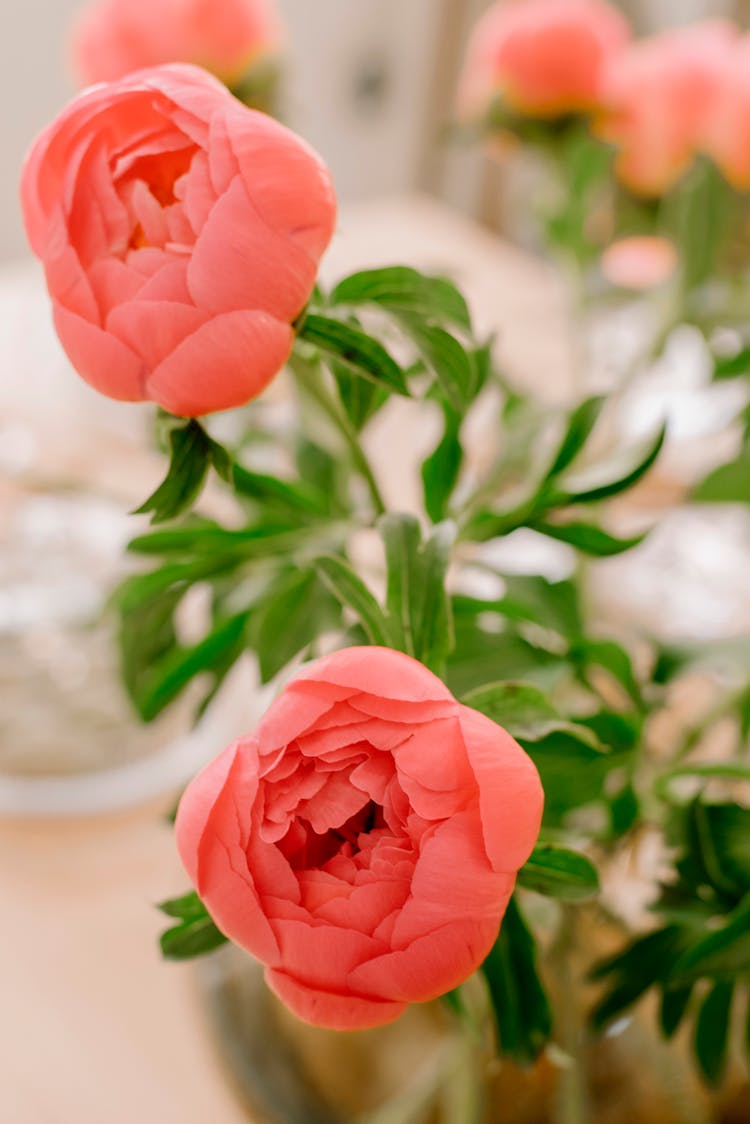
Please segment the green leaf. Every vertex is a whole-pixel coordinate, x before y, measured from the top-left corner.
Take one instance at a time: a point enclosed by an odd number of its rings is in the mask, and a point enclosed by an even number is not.
[[[299,334],[299,338],[316,347],[323,356],[343,365],[354,374],[366,378],[399,394],[408,396],[409,392],[402,370],[381,344],[362,331],[342,322],[317,315],[307,315]]]
[[[724,250],[729,221],[732,210],[730,188],[716,165],[706,157],[695,162],[677,190],[668,193],[664,200],[661,223],[680,249],[681,292],[687,295],[714,276],[720,253]]]
[[[383,610],[371,592],[349,564],[337,556],[323,556],[315,560],[314,566],[323,582],[342,605],[354,611],[363,627],[371,644],[389,647],[393,646],[389,624]]]
[[[386,603],[391,632],[397,647],[440,674],[446,656],[453,646],[451,605],[445,589],[445,578],[455,536],[455,526],[448,522],[438,525],[422,546],[419,522],[415,517],[407,514],[390,513],[379,519],[378,526],[385,548],[387,571]]]
[[[750,895],[734,912],[726,924],[690,946],[674,963],[670,975],[670,982],[679,985],[686,985],[703,978],[718,980],[732,980],[736,975],[750,971]]]
[[[570,544],[586,554],[601,557],[607,557],[623,553],[639,545],[646,537],[646,533],[628,538],[617,538],[604,531],[601,527],[583,522],[551,523],[541,520],[532,520],[528,525],[531,529],[549,537]]]
[[[588,503],[598,501],[621,493],[629,489],[645,475],[658,458],[666,437],[666,424],[655,435],[636,447],[618,453],[608,461],[597,463],[574,475],[559,479],[558,486],[561,491],[552,493],[549,498],[549,506],[560,506],[566,503]]]
[[[694,1040],[694,1049],[702,1072],[709,1084],[716,1087],[720,1084],[725,1070],[728,1050],[731,1006],[734,994],[734,981],[721,981],[716,983],[706,996],[701,1006],[697,1017]]]
[[[150,672],[139,687],[136,698],[139,712],[144,721],[152,721],[173,701],[196,675],[207,672],[224,676],[246,648],[246,630],[250,612],[243,612],[217,624],[201,642],[188,649],[172,646],[161,661],[151,665]]]
[[[750,503],[750,449],[745,449],[736,460],[720,466],[711,472],[694,490],[691,497],[694,503]]]
[[[662,996],[659,1020],[662,1031],[666,1038],[670,1039],[676,1033],[683,1021],[687,1012],[694,989],[691,984],[684,987],[665,987]]]
[[[416,610],[416,623],[415,642],[417,658],[437,674],[443,676],[445,661],[454,644],[454,638],[451,605],[445,586],[446,576],[456,535],[456,526],[447,520],[435,527],[421,550],[419,560],[419,583]]]
[[[603,980],[611,977],[609,989],[593,1010],[591,1020],[595,1029],[601,1030],[631,1006],[654,984],[667,978],[675,957],[683,946],[685,938],[683,933],[677,926],[668,926],[635,940],[622,952],[599,963],[592,973],[592,980]]]
[[[429,517],[435,524],[444,518],[449,499],[457,481],[463,457],[463,450],[459,439],[460,427],[460,416],[447,406],[444,411],[445,417],[444,432],[435,450],[423,462],[421,471],[423,483],[425,507]]]
[[[713,377],[717,380],[727,379],[750,374],[750,347],[746,346],[733,355],[715,357]]]
[[[508,680],[478,687],[463,696],[462,703],[479,711],[506,729],[513,737],[529,741],[539,741],[554,732],[565,732],[596,749],[602,748],[596,736],[584,726],[580,726],[561,716],[538,687],[528,683]]]
[[[136,510],[135,514],[151,513],[151,523],[157,523],[173,519],[192,506],[202,489],[210,466],[214,458],[214,444],[199,423],[193,419],[187,425],[174,427],[169,430],[170,463],[165,479],[149,498]]]
[[[166,900],[158,904],[157,908],[167,916],[183,920],[189,920],[206,916],[206,909],[198,895],[195,891],[190,891],[180,897]]]
[[[337,384],[342,404],[347,415],[358,433],[364,426],[385,403],[388,398],[388,390],[367,379],[351,374],[347,368],[340,364],[331,361],[330,367]]]
[[[121,672],[126,690],[130,699],[143,720],[148,720],[141,707],[141,700],[150,678],[153,666],[172,652],[177,642],[173,619],[175,610],[187,587],[168,589],[156,599],[150,599],[126,611],[120,606],[118,636]]]
[[[605,401],[602,396],[594,396],[583,401],[570,416],[565,434],[548,470],[543,479],[548,480],[552,479],[570,465],[586,443],[599,417]]]
[[[544,822],[546,826],[562,826],[572,811],[604,800],[606,779],[610,770],[623,763],[622,756],[595,748],[581,736],[567,731],[557,731],[535,741],[519,738],[520,743],[532,759],[539,773],[545,795]]]
[[[420,578],[419,552],[421,541],[419,521],[414,516],[391,513],[382,517],[377,523],[385,548],[387,572],[386,606],[399,643],[397,647],[416,658],[416,624],[415,620]]]
[[[210,953],[227,941],[201,903],[193,904],[191,894],[185,898],[163,903],[160,908],[171,916],[181,916],[181,921],[161,934],[160,941],[162,955],[167,959],[181,961]],[[191,911],[183,914],[171,911],[169,907],[176,908],[189,898],[191,902]]]
[[[251,623],[251,641],[259,659],[262,683],[268,682],[299,653],[316,640],[322,632],[340,624],[340,606],[323,584],[314,569],[301,568],[283,572],[271,586],[255,609]]]
[[[330,512],[330,497],[305,481],[286,481],[273,476],[252,471],[238,464],[233,465],[233,482],[235,490],[238,494],[254,501],[264,509],[264,515],[269,511],[281,511],[295,519],[324,516]]]
[[[332,304],[348,304],[375,303],[388,310],[403,313],[408,313],[442,322],[451,322],[468,330],[471,326],[469,311],[464,298],[451,282],[443,278],[424,275],[411,268],[396,266],[358,272],[342,280],[334,289],[330,297]]]
[[[549,1041],[552,1029],[552,1016],[548,999],[538,973],[535,941],[518,907],[514,896],[508,904],[498,938],[482,966],[481,970],[486,980],[498,1031],[501,1053],[522,1065],[533,1063]]]
[[[130,541],[127,548],[129,552],[145,555],[177,555],[181,557],[192,554],[199,556],[197,560],[205,563],[209,573],[228,565],[238,565],[243,559],[287,555],[310,539],[311,530],[295,521],[288,519],[236,529],[227,529],[208,522],[197,524],[193,523],[137,537]]]
[[[442,328],[408,316],[400,316],[400,323],[415,343],[428,367],[434,372],[445,398],[452,408],[461,415],[469,404],[474,375],[472,359],[457,338]]]
[[[521,675],[526,679],[539,676],[546,681],[552,673],[564,667],[563,657],[534,644],[507,628],[486,628],[482,616],[456,614],[458,598],[452,598],[455,644],[447,660],[446,682],[455,697],[461,697],[475,688],[477,683],[483,683],[501,676],[512,677]]]
[[[332,506],[336,508],[342,506],[339,501],[339,460],[325,449],[304,435],[299,435],[295,451],[295,467],[299,478],[322,494],[328,496],[332,501]]]
[[[456,612],[478,615],[496,614],[509,620],[530,622],[552,631],[566,639],[580,637],[583,628],[578,591],[574,583],[567,580],[552,582],[543,577],[535,575],[517,575],[498,572],[505,586],[504,596],[495,600],[485,600],[467,597],[458,597],[453,600]]]
[[[577,641],[571,648],[571,658],[587,666],[593,665],[604,669],[621,685],[631,698],[639,705],[641,698],[640,688],[634,674],[630,657],[622,646],[613,641],[585,638]]]
[[[707,880],[720,893],[727,894],[735,900],[750,890],[750,811],[735,804],[708,804],[699,798],[692,802],[688,811],[688,832],[694,849],[698,854]]]
[[[594,865],[586,856],[571,850],[546,844],[536,846],[527,862],[518,873],[518,884],[537,893],[565,900],[577,901],[587,899],[599,892],[600,887],[598,874]]]

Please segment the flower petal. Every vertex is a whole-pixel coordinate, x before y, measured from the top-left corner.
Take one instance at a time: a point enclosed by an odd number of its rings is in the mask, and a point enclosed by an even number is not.
[[[74,368],[92,387],[110,397],[124,401],[143,401],[146,396],[143,388],[145,371],[142,359],[122,342],[96,325],[55,303],[53,307],[54,322],[58,336]]]
[[[142,356],[148,370],[153,371],[184,341],[210,319],[210,314],[192,305],[166,301],[138,299],[119,305],[112,310],[106,322],[107,331],[111,332],[131,349]]]
[[[526,862],[536,841],[541,824],[544,796],[538,772],[530,758],[508,733],[485,716],[468,707],[460,706],[460,723],[470,765],[475,775],[479,791],[479,803],[483,834],[488,857],[495,871],[516,872]]]
[[[242,180],[238,176],[214,206],[195,243],[188,270],[188,285],[195,303],[216,312],[244,309],[262,309],[278,319],[291,322],[304,306],[315,283],[316,267],[308,255],[296,245],[266,225],[251,204]]]
[[[148,377],[146,385],[148,397],[174,414],[189,417],[239,407],[258,395],[283,366],[290,352],[294,338],[291,328],[263,312],[238,311],[216,316],[183,341]]]
[[[265,974],[266,983],[282,1002],[302,1020],[316,1026],[322,1026],[341,1031],[359,1030],[387,1024],[398,1018],[406,1008],[406,1004],[364,998],[347,992],[340,994],[312,988],[302,983],[286,972],[278,969],[268,969]]]

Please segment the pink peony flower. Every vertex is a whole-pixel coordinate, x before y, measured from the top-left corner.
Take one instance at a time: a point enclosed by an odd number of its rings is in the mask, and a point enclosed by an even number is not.
[[[71,59],[74,73],[80,85],[120,79],[135,70],[175,62],[188,62],[201,65],[230,84],[239,79],[254,59],[277,49],[281,36],[280,26],[270,0],[97,0],[81,12],[71,33]]]
[[[336,200],[329,173],[318,156],[298,137],[267,116],[243,107],[216,78],[193,66],[177,65],[141,71],[115,83],[94,87],[74,100],[35,142],[23,169],[21,193],[28,238],[45,267],[57,331],[74,368],[96,389],[113,398],[130,401],[153,400],[175,414],[193,416],[238,406],[258,395],[285,363],[293,342],[292,322],[303,308],[314,286],[318,263],[333,233]]]
[[[470,116],[486,109],[493,96],[499,96],[513,109],[531,116],[550,117],[591,109],[599,103],[604,66],[629,40],[629,26],[617,9],[602,0],[507,0],[490,7],[477,24],[470,39],[458,101],[464,113]]]
[[[731,184],[742,191],[750,188],[750,36],[745,36],[739,42],[721,69],[710,114],[707,116],[703,133],[703,149],[716,163]]]
[[[621,180],[634,192],[649,196],[660,196],[669,191],[690,165],[702,145],[714,112],[717,94],[733,54],[736,29],[729,21],[708,21],[658,35],[634,44],[614,61],[608,71],[604,113],[597,131],[618,147],[617,171]]]
[[[265,964],[267,984],[299,1017],[314,1024],[344,1030],[374,1026],[394,1020],[409,1003],[433,999],[460,983],[484,960],[494,942],[519,869],[532,851],[540,825],[543,797],[537,772],[529,758],[507,733],[483,715],[458,703],[439,679],[411,657],[382,647],[347,648],[306,667],[285,688],[254,732],[231,745],[190,784],[180,803],[176,825],[177,846],[187,871],[220,930]]]
[[[629,236],[612,243],[603,253],[600,264],[603,276],[612,284],[627,289],[645,291],[662,285],[673,276],[678,264],[677,250],[669,239],[659,236]]]

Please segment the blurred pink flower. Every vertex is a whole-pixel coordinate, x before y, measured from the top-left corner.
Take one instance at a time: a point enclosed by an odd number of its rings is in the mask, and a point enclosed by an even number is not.
[[[678,255],[675,246],[669,239],[659,236],[631,236],[620,239],[609,246],[602,255],[600,265],[603,276],[612,284],[622,288],[645,291],[662,285],[673,276],[678,264]]]
[[[741,190],[750,188],[750,35],[739,40],[721,72],[711,112],[706,121],[703,136],[704,150],[714,160],[731,184]]]
[[[137,72],[117,82],[95,86],[78,96],[38,137],[25,162],[20,189],[29,244],[44,264],[58,335],[73,365],[87,382],[107,396],[126,401],[151,400],[178,415],[193,416],[239,406],[258,395],[285,363],[294,341],[292,323],[306,303],[315,284],[318,262],[332,235],[337,204],[330,176],[321,159],[302,140],[268,116],[242,106],[217,79],[197,67],[176,64]]]
[[[465,980],[485,959],[495,940],[520,867],[527,861],[539,831],[544,796],[533,762],[509,734],[484,715],[459,703],[429,669],[403,653],[380,647],[352,647],[313,662],[287,684],[254,732],[229,746],[190,783],[180,803],[176,823],[177,846],[191,880],[220,930],[266,965],[266,981],[284,1003],[307,1022],[340,1030],[360,1029],[393,1021],[409,1004],[438,997]]]
[[[635,193],[657,197],[669,191],[688,168],[703,145],[716,109],[716,100],[732,61],[738,31],[731,22],[718,20],[698,23],[635,43],[611,62],[607,72],[604,111],[597,125],[597,132],[618,147],[617,173],[624,184]]]
[[[70,46],[72,67],[77,81],[83,86],[96,82],[116,80],[135,70],[173,62],[188,62],[203,66],[229,84],[236,82],[257,56],[274,51],[280,42],[281,28],[271,0],[96,0],[81,12],[72,29]]]
[[[530,116],[549,118],[593,108],[600,99],[603,70],[609,59],[618,53],[628,41],[630,32],[626,21],[616,8],[602,0],[502,0],[490,7],[474,28],[469,44],[459,92],[459,107],[464,116],[473,116],[487,109],[493,97],[498,96],[512,109]]]

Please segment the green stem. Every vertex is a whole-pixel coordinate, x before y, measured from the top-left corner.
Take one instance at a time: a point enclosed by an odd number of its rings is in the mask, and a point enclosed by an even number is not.
[[[587,1124],[590,1120],[590,1107],[587,1089],[585,1047],[585,1027],[580,1008],[581,982],[573,963],[578,923],[576,907],[564,906],[560,933],[551,952],[559,989],[559,1001],[557,1007],[557,1042],[569,1062],[559,1070],[553,1117],[555,1124]]]
[[[312,363],[293,352],[288,363],[299,385],[319,407],[341,434],[350,452],[354,464],[369,490],[376,516],[386,514],[387,508],[371,467],[354,428],[336,397],[332,393],[321,376],[320,364]]]

